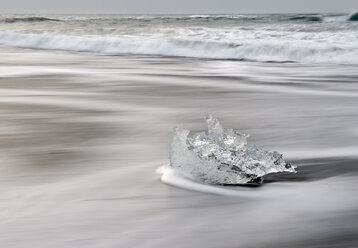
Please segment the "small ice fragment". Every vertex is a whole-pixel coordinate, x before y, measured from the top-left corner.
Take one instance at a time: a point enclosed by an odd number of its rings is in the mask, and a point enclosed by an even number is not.
[[[189,137],[190,131],[177,128],[174,129],[173,141],[170,154],[170,161],[171,167],[184,176],[193,180],[213,184],[229,185],[234,184],[262,183],[262,177],[270,173],[289,172],[296,172],[295,167],[283,160],[283,156],[277,152],[266,151],[254,145],[247,144],[247,138],[250,136],[234,129],[222,127],[218,120],[209,114],[206,119],[208,127],[208,133],[203,132],[195,134]]]

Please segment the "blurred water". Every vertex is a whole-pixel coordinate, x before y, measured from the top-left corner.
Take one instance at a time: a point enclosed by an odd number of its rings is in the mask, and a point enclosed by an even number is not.
[[[356,247],[358,243],[357,153],[358,149],[358,76],[356,64],[322,63],[273,63],[141,55],[106,55],[102,53],[80,53],[65,51],[34,50],[3,45],[0,49],[0,186],[0,247],[9,247],[179,247]],[[158,167],[167,163],[172,127],[177,126],[196,131],[205,130],[204,116],[209,113],[217,116],[225,126],[236,128],[251,134],[250,140],[268,150],[276,150],[284,154],[286,160],[298,166],[298,173],[293,175],[271,175],[261,187],[214,188],[193,183],[177,177],[170,181],[175,187],[161,183],[155,172]]]
[[[11,49],[2,49],[0,69],[0,96],[1,133],[0,148],[1,170],[0,243],[5,247],[26,247],[30,244],[39,247],[156,247],[160,246],[183,247],[203,246],[208,247],[318,247],[326,246],[353,247],[357,244],[357,128],[357,66],[333,66],[197,60],[181,58],[130,56],[109,56]],[[226,126],[235,127],[252,134],[251,141],[268,149],[281,151],[288,160],[298,165],[298,174],[291,176],[277,176],[266,179],[266,184],[258,188],[236,188],[233,196],[212,195],[168,186],[160,183],[154,171],[167,162],[172,127],[177,126],[198,130],[205,130],[203,116],[209,112],[218,116]]]

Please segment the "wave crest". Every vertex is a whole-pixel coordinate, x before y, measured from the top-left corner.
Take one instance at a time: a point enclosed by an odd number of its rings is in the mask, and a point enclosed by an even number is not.
[[[313,16],[297,15],[299,16],[294,16],[289,18],[288,20],[291,21],[296,21],[313,22],[322,22],[323,20],[323,18],[318,16]]]
[[[236,40],[230,41],[229,39],[219,40],[185,37],[180,38],[159,36],[143,37],[145,36],[120,36],[106,37],[98,36],[92,37],[61,35],[43,34],[32,34],[4,31],[0,33],[0,44],[8,46],[42,49],[87,52],[110,54],[131,54],[188,57],[219,59],[230,59],[256,61],[275,62],[330,63],[358,64],[358,47],[355,40],[350,41],[343,46],[338,47],[336,42],[327,42],[323,45],[319,41],[315,42],[304,37],[304,39],[288,40],[285,41],[277,38],[267,39],[260,39],[262,38]]]
[[[36,22],[40,22],[57,21],[61,21],[57,19],[56,19],[41,17],[24,17],[20,18],[16,17],[17,18],[6,18],[2,20],[3,22],[8,23],[26,22],[31,22],[29,23]]]
[[[358,12],[356,12],[352,14],[349,16],[349,21],[358,21]]]

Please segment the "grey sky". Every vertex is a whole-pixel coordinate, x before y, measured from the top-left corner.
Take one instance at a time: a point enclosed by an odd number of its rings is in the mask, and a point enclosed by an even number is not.
[[[277,13],[282,12],[301,13],[306,12],[310,13],[317,12],[351,12],[358,9],[358,0],[1,0],[0,7],[0,11],[3,13],[13,12],[44,13],[52,12],[57,13],[149,13]]]

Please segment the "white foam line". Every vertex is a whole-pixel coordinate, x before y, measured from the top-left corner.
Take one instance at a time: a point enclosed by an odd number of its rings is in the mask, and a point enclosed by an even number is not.
[[[49,106],[61,107],[73,109],[91,110],[108,111],[141,111],[141,113],[147,112],[151,112],[155,109],[162,113],[166,113],[172,111],[168,108],[164,107],[159,107],[143,106],[132,104],[123,104],[125,103],[117,104],[116,102],[88,99],[88,97],[82,99],[80,98],[76,99],[73,95],[65,96],[59,96],[55,95],[45,96],[22,95],[18,96],[0,96],[0,104],[29,104]],[[77,97],[80,95],[74,95]]]
[[[191,180],[185,178],[181,176],[177,173],[171,168],[167,164],[166,166],[162,166],[157,169],[156,173],[161,176],[160,179],[163,183],[180,188],[192,191],[195,191],[210,194],[228,196],[251,198],[256,197],[262,193],[255,191],[243,191],[227,189],[221,188],[222,187],[198,183]]]
[[[100,95],[100,93],[90,92],[78,92],[58,91],[38,90],[18,89],[0,89],[0,96],[6,96],[4,97],[15,96],[96,96]]]
[[[293,61],[307,63],[340,64],[357,64],[358,56],[357,38],[349,34],[326,32],[318,34],[310,32],[266,31],[261,30],[251,31],[246,31],[234,29],[230,30],[201,29],[197,30],[176,28],[178,29],[161,30],[158,34],[148,36],[144,34],[115,36],[81,36],[44,33],[25,33],[10,31],[0,31],[0,44],[5,46],[57,50],[111,54],[130,54],[176,56],[203,58],[230,59],[240,59],[260,61],[274,61],[278,62]],[[343,44],[337,48],[337,42]],[[322,39],[328,41],[323,44]]]
[[[72,74],[93,74],[97,73],[90,70],[85,70],[73,69],[65,68],[67,69],[57,68],[46,67],[32,66],[1,66],[0,69],[0,78],[11,77],[22,77],[27,76],[38,75],[67,74],[71,75]]]

